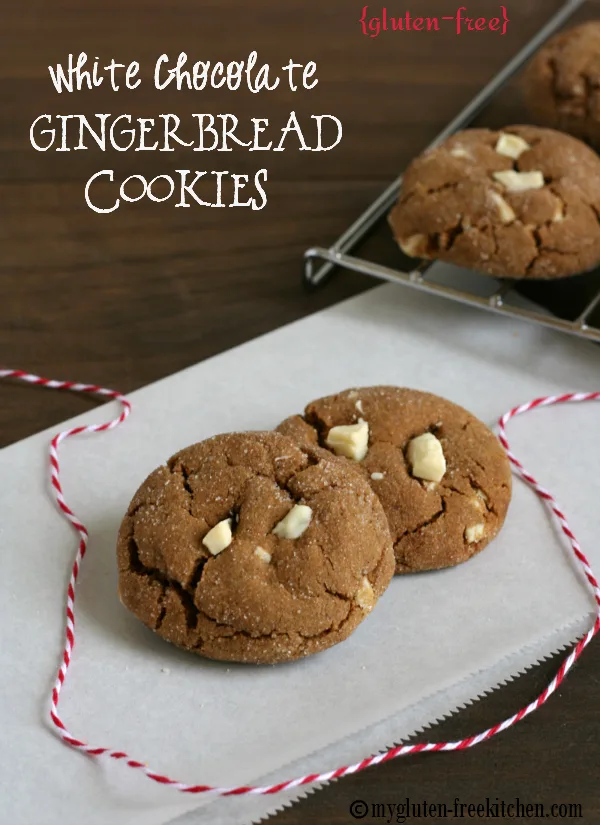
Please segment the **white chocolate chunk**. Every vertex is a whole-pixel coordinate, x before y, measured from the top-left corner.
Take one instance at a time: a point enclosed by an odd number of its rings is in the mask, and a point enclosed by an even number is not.
[[[516,219],[516,215],[511,206],[498,192],[491,190],[489,194],[491,199],[497,208],[501,219],[504,224],[513,223]]]
[[[222,552],[231,544],[233,539],[232,530],[232,519],[228,518],[220,522],[207,533],[203,539],[202,542],[212,555],[215,556]]]
[[[257,546],[254,552],[257,557],[262,561],[266,563],[270,563],[272,558],[270,553],[267,552],[263,547]]]
[[[502,133],[498,141],[495,150],[497,153],[510,158],[516,160],[526,151],[532,148],[524,139],[516,135],[504,133]]]
[[[368,451],[369,427],[367,422],[360,418],[359,423],[352,425],[345,425],[333,427],[329,432],[326,439],[326,445],[332,449],[336,455],[345,457],[358,462],[364,459]]]
[[[310,524],[312,519],[312,509],[306,505],[296,504],[280,522],[275,527],[272,532],[280,538],[287,539],[297,539],[304,533]]]
[[[409,257],[420,257],[426,254],[427,246],[427,236],[420,234],[416,234],[404,239],[399,239],[398,242],[401,250]]]
[[[441,442],[431,433],[427,432],[415,438],[408,444],[407,457],[411,467],[413,476],[432,482],[440,482],[446,471],[446,462]]]
[[[513,170],[503,170],[505,171],[493,172],[494,179],[503,185],[507,191],[514,192],[522,192],[537,189],[542,189],[545,184],[543,173],[539,170],[528,172],[520,172]]]
[[[474,507],[478,510],[482,512],[485,510],[485,504],[483,500],[478,496],[476,494],[471,500],[472,503]]]
[[[454,157],[458,158],[471,159],[472,155],[465,148],[461,146],[457,146],[450,151],[450,154]]]
[[[476,494],[472,500],[474,505],[478,510],[482,511],[487,509],[488,499],[487,495],[480,489],[476,489]]]
[[[384,475],[383,473],[379,472],[375,472],[371,474],[371,479],[374,480],[383,480],[385,476]]]
[[[355,406],[358,412],[362,415],[365,415],[364,410],[362,404],[362,399],[361,401],[360,399],[356,401]]]
[[[368,579],[364,576],[360,587],[355,596],[355,602],[361,609],[367,612],[371,611],[375,604],[375,595],[372,587]]]
[[[560,222],[564,221],[565,217],[564,210],[562,202],[558,201],[552,218],[552,222]]]
[[[466,528],[465,533],[465,538],[468,544],[473,544],[479,542],[483,538],[485,530],[485,525],[482,523],[472,526]]]

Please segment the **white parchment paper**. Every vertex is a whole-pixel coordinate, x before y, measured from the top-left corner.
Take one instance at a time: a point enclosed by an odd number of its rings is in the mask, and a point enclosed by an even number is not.
[[[395,383],[437,392],[467,407],[491,424],[508,408],[540,394],[598,388],[600,352],[596,347],[554,333],[390,286],[383,287],[231,351],[135,393],[133,417],[115,432],[66,442],[61,456],[66,498],[90,529],[91,539],[78,593],[77,645],[60,710],[73,733],[93,743],[122,749],[159,771],[187,782],[229,784],[253,781],[395,716],[411,711],[422,725],[431,718],[414,711],[426,699],[448,697],[447,711],[455,705],[456,686],[482,675],[527,647],[532,662],[551,633],[585,620],[594,604],[539,500],[518,482],[506,527],[491,547],[468,564],[453,570],[395,580],[372,615],[345,644],[304,662],[274,667],[229,666],[199,660],[162,642],[123,609],[116,598],[115,535],[129,499],[146,474],[180,447],[224,430],[270,428],[314,397],[353,385]],[[0,534],[4,558],[0,605],[4,678],[0,682],[0,718],[8,746],[0,751],[6,822],[32,823],[160,825],[204,803],[213,806],[210,822],[219,822],[220,803],[180,796],[119,765],[84,758],[59,743],[45,722],[47,701],[61,649],[64,591],[75,545],[75,536],[55,511],[45,483],[47,432],[0,452]],[[541,481],[557,493],[585,549],[598,564],[597,466],[600,457],[599,408],[587,406],[539,411],[511,424],[513,447]],[[107,406],[74,420],[87,423],[113,416]],[[311,769],[332,769],[332,764],[311,764]]]

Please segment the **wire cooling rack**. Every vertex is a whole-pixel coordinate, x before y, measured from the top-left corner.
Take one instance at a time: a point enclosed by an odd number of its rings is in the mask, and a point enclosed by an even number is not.
[[[361,243],[385,223],[385,218],[396,201],[403,179],[400,175],[330,247],[311,247],[304,254],[304,281],[307,287],[314,289],[324,285],[338,267],[382,280],[404,285],[490,311],[524,319],[595,341],[600,341],[600,270],[556,282],[529,284],[512,280],[496,280],[474,274],[466,288],[464,278],[436,280],[436,262],[422,260],[416,265],[396,249],[391,262],[380,263],[350,254]],[[567,23],[587,0],[567,0],[557,13],[436,138],[429,148],[435,147],[456,132],[471,125],[525,65],[545,41]],[[519,300],[523,292],[537,303],[549,307],[549,311]],[[398,258],[410,265],[405,271],[395,268]],[[564,306],[569,306],[569,313],[564,314]]]

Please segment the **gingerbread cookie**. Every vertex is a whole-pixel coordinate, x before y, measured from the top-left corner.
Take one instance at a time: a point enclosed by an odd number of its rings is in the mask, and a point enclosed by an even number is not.
[[[302,415],[285,420],[277,429],[307,448],[321,447],[347,459],[369,482],[382,504],[387,517],[394,546],[397,573],[408,573],[454,566],[469,559],[484,548],[497,534],[503,525],[511,495],[511,474],[508,460],[498,440],[484,424],[461,407],[434,395],[414,390],[383,386],[350,390],[312,402]]]
[[[529,126],[515,126],[496,132],[480,128],[458,133],[412,162],[405,175],[399,200],[388,219],[399,246],[409,256],[442,260],[498,277],[544,279],[568,276],[587,270],[600,263],[600,158],[587,146],[573,137],[556,131]]]
[[[528,105],[536,121],[544,125],[560,129],[600,147],[600,21],[591,21],[560,33],[554,37],[539,51],[526,70],[523,84]]]
[[[347,638],[373,607],[393,577],[394,557],[388,526],[381,505],[367,483],[349,465],[325,452],[302,448],[291,439],[276,433],[246,433],[217,436],[181,451],[151,474],[134,496],[120,529],[117,547],[120,599],[138,618],[166,640],[208,658],[255,663],[273,663],[300,658],[325,649]]]

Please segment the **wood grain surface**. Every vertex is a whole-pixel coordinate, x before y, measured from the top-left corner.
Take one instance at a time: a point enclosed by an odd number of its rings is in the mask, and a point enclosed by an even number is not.
[[[0,270],[0,345],[6,365],[49,376],[103,384],[127,392],[372,286],[366,278],[342,273],[321,291],[307,295],[300,286],[301,256],[307,246],[330,244],[561,4],[555,0],[505,0],[511,23],[506,37],[490,32],[456,35],[450,26],[438,33],[404,32],[364,38],[358,22],[363,4],[341,0],[254,0],[250,4],[236,0],[86,0],[23,0],[3,6],[0,60]],[[278,825],[353,823],[349,805],[356,798],[372,803],[412,801],[476,803],[497,797],[508,802],[581,803],[584,823],[600,822],[598,688],[600,677],[600,648],[593,647],[549,706],[492,742],[466,753],[417,757],[376,768],[333,785],[275,817]],[[109,113],[148,117],[173,111],[185,122],[193,112],[230,112],[241,118],[266,117],[280,130],[292,108],[304,123],[314,114],[333,114],[344,123],[344,139],[334,152],[231,153],[55,151],[35,152],[29,142],[29,126],[39,114]],[[85,180],[101,169],[114,169],[118,181],[134,173],[151,177],[182,168],[252,173],[264,165],[269,169],[268,204],[265,210],[174,208],[173,202],[127,204],[111,214],[94,214],[83,201]],[[317,62],[319,85],[312,91],[282,89],[266,94],[155,90],[150,71],[162,52],[174,59],[183,50],[194,60],[242,60],[255,48],[261,61],[279,67],[290,60]],[[0,443],[6,445],[85,410],[93,401],[4,383],[0,387]],[[558,666],[554,659],[433,729],[427,738],[452,738],[474,733],[507,716],[541,690]],[[81,50],[106,62],[139,60],[143,83],[136,91],[100,89],[57,95],[46,68]],[[448,0],[416,0],[411,4],[387,5],[391,14],[449,15],[459,6]],[[472,0],[469,11],[488,18],[498,12],[498,2]],[[520,110],[511,95],[502,113],[507,118]],[[600,11],[600,3],[590,3],[587,14]]]

